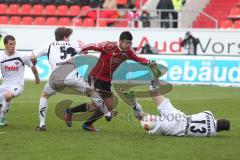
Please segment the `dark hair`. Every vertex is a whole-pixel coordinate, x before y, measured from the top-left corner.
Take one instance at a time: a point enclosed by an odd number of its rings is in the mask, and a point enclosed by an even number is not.
[[[125,31],[121,33],[119,39],[120,40],[131,40],[132,42],[133,38],[132,35],[129,31]]]
[[[73,30],[71,28],[59,27],[55,30],[55,39],[56,41],[60,41],[64,40],[64,37],[68,37],[72,34]]]
[[[8,35],[4,37],[4,44],[8,44],[9,39],[10,40],[15,41],[15,40],[14,36],[10,35]]]
[[[217,122],[217,132],[224,131],[224,130],[229,131],[230,129],[230,121],[226,119],[222,118],[220,119],[218,119]]]

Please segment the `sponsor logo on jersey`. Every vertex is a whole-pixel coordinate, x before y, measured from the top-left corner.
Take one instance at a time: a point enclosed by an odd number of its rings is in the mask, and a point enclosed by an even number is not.
[[[120,63],[122,60],[118,58],[111,58],[110,62],[113,63]]]
[[[9,66],[5,66],[5,70],[8,71],[18,71],[19,67],[18,66],[14,66],[13,65]]]
[[[71,62],[60,62],[55,64],[57,65],[55,66],[66,65],[75,65]]]

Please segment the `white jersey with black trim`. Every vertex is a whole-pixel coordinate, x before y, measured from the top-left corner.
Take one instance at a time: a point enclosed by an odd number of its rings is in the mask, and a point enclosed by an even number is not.
[[[216,122],[216,121],[213,115],[210,111],[205,111],[200,113],[191,115],[188,118],[187,123],[185,131],[185,136],[214,136],[217,134],[216,127],[217,129]]]
[[[159,134],[163,135],[180,136],[215,136],[217,132],[216,131],[216,120],[215,120],[213,115],[210,111],[206,111],[188,116],[186,115],[182,112],[176,109],[171,103],[169,99],[165,99],[158,107],[158,110],[160,114],[159,119],[158,117],[156,125],[151,131],[150,129],[149,134]]]
[[[2,78],[3,76],[3,81],[2,85],[10,85],[8,86],[15,85],[19,85],[23,86],[24,84],[24,75],[25,65],[29,66],[27,67],[32,67],[32,64],[30,59],[27,54],[16,52],[13,55],[9,56],[4,52],[5,53],[0,54],[1,70]]]
[[[33,54],[37,57],[46,56],[48,56],[49,63],[51,67],[51,70],[52,72],[57,68],[62,65],[65,65],[64,61],[65,62],[78,54],[81,50],[78,45],[74,45],[74,44],[70,42],[60,41],[55,41],[49,45],[48,46],[33,50]]]

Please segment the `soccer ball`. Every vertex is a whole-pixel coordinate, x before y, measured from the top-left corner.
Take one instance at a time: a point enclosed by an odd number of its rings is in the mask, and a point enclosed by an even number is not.
[[[148,115],[144,115],[141,120],[141,125],[144,129],[148,131],[149,130],[151,130],[156,126],[157,122],[157,117],[159,116],[154,115],[146,114]]]

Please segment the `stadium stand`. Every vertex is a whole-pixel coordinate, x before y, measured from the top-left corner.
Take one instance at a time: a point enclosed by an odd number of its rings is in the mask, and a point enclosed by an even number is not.
[[[9,24],[40,25],[71,25],[87,27],[92,27],[96,26],[103,27],[111,26],[116,27],[128,27],[127,15],[128,15],[127,11],[124,13],[116,9],[108,10],[101,9],[99,12],[90,7],[102,6],[102,4],[93,5],[86,0],[19,0],[0,0],[0,24]],[[228,29],[229,28],[235,28],[239,29],[240,13],[240,0],[210,0],[209,4],[203,9],[203,11],[217,20],[218,24],[218,28]],[[216,28],[215,22],[202,14],[199,14],[196,19],[193,23],[193,28]],[[120,8],[125,8],[129,5],[127,0],[116,0],[117,6],[120,6]],[[147,0],[142,0],[143,4],[140,4],[141,0],[136,0],[134,6],[137,8],[139,8],[147,2]]]
[[[0,0],[0,24],[9,24],[40,25],[73,25],[87,27],[93,27],[97,24],[102,27],[110,26],[127,26],[126,22],[116,21],[122,16],[124,19],[126,13],[122,15],[119,15],[118,10],[112,10],[108,11],[104,10],[100,10],[97,14],[97,11],[90,7],[97,7],[98,5],[90,3],[86,0],[26,0]],[[124,9],[128,5],[129,5],[127,0],[118,0],[117,3],[118,5],[122,5]],[[136,0],[136,4],[139,8],[140,4],[140,0]],[[97,17],[100,17],[99,22],[97,23],[96,22]],[[111,20],[104,20],[104,18],[111,18]],[[143,0],[144,4],[147,0]],[[103,6],[100,3],[99,6]]]
[[[234,24],[236,20],[238,20],[240,17],[240,6],[238,5],[240,1],[238,0],[227,0],[229,1],[223,0],[210,0],[210,3],[203,9],[203,13],[204,12],[216,19],[219,25],[216,27],[223,28],[231,28],[235,26]],[[203,14],[199,14],[195,21],[193,23],[193,28],[216,28],[214,21],[208,18],[204,15]]]

